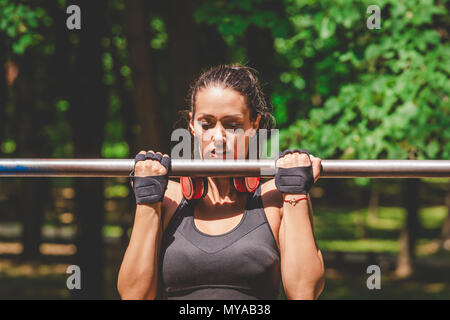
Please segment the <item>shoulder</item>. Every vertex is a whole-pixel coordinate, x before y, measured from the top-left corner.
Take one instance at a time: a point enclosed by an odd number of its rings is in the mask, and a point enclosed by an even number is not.
[[[180,183],[176,181],[169,180],[162,204],[163,228],[165,230],[169,222],[173,216],[183,197]]]

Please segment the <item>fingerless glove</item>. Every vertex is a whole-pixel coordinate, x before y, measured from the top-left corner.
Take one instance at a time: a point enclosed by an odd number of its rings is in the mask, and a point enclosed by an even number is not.
[[[302,194],[307,194],[311,188],[314,183],[314,179],[311,160],[309,166],[296,167],[288,168],[281,168],[277,167],[275,177],[275,184],[277,188],[281,193]],[[298,152],[301,153],[306,153],[309,158],[310,152],[306,149],[296,149],[292,150],[286,150],[282,153],[279,156],[276,160],[281,157],[282,157],[288,153]]]
[[[146,176],[144,177],[134,176],[134,167],[129,177],[133,180],[133,187],[135,195],[136,200],[136,204],[150,204],[158,202],[163,200],[164,194],[166,190],[168,183],[169,172],[171,167],[171,161],[170,157],[163,157],[160,155],[152,152],[148,152],[145,154],[137,154],[135,158],[135,164],[139,161],[143,161],[147,159],[154,159],[159,161],[166,169],[166,174],[162,175],[154,176]]]

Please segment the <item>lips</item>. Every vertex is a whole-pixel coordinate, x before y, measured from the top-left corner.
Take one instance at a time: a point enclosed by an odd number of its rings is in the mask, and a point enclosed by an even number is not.
[[[215,149],[211,151],[211,157],[216,158],[225,158],[228,152],[228,151],[221,150],[217,150]]]

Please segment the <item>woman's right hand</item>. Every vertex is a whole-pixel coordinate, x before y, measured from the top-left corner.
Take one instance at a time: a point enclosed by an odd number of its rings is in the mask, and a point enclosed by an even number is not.
[[[150,176],[163,175],[167,173],[167,168],[160,162],[162,157],[166,157],[169,159],[171,158],[166,154],[163,155],[161,152],[154,152],[152,149],[147,152],[142,150],[138,154],[135,158],[135,176],[143,176],[141,177]],[[152,155],[150,154],[154,154],[158,159],[152,159],[148,157]],[[159,156],[161,159],[158,161]],[[146,158],[146,156],[149,152],[149,154]],[[138,155],[143,155],[143,157]]]
[[[130,174],[131,184],[134,190],[137,204],[149,204],[162,201],[168,182],[169,173],[171,165],[171,158],[166,154],[161,154],[160,152],[154,153],[152,149],[147,152],[145,151],[140,151],[135,158],[135,165],[133,170]]]

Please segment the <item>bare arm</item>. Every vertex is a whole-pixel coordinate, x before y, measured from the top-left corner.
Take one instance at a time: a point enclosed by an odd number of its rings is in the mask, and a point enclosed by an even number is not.
[[[312,213],[309,209],[309,199],[300,201],[294,206],[288,203],[284,203],[279,235],[280,239],[281,265],[281,269],[284,288],[288,299],[317,299],[323,289],[324,283],[324,267],[322,255],[315,242],[313,231]],[[286,195],[282,198],[288,199],[301,197],[303,195]]]
[[[158,257],[160,249],[162,234],[162,221],[161,216],[163,201],[154,202],[148,199],[140,198],[147,196],[148,189],[137,189],[141,191],[135,195],[137,202],[134,224],[129,244],[124,256],[119,272],[117,285],[118,291],[122,299],[152,299],[156,298],[158,279]],[[170,162],[168,155],[157,152],[156,155],[161,155],[160,159],[155,158],[155,153],[151,150],[147,152],[143,150],[135,157],[134,177],[163,176],[167,174],[168,166]],[[159,185],[166,191],[167,185],[161,184]],[[141,184],[136,188],[143,188],[147,186]],[[154,194],[159,200],[160,194]],[[133,179],[131,182],[133,188]],[[167,198],[163,195],[163,199]]]
[[[154,299],[157,291],[158,267],[158,256],[160,245],[162,232],[161,225],[161,202],[150,204],[137,205],[135,219],[130,241],[120,268],[117,287],[120,295],[122,299]]]
[[[301,200],[295,204],[284,202],[281,208],[281,219],[279,231],[279,242],[281,257],[281,270],[283,283],[286,294],[289,299],[317,299],[324,287],[324,266],[322,254],[318,248],[314,237],[313,226],[313,214],[311,202],[308,194],[307,200]],[[290,156],[285,165],[304,165],[310,163],[305,156],[298,155],[294,156]],[[318,179],[320,172],[320,159],[311,156],[314,176],[314,180]],[[306,194],[282,194],[283,200],[293,200],[306,197]]]

